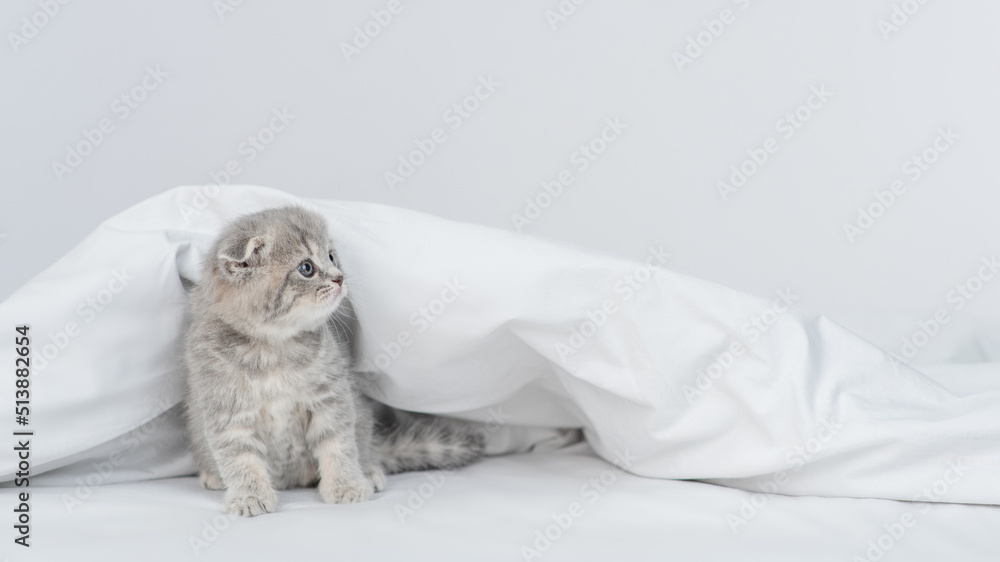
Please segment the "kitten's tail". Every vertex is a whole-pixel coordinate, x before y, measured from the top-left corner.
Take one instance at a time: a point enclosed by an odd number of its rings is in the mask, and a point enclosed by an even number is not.
[[[390,474],[408,471],[435,469],[455,469],[476,461],[482,456],[485,446],[485,432],[479,425],[459,420],[386,408],[379,417],[378,450],[383,469]]]

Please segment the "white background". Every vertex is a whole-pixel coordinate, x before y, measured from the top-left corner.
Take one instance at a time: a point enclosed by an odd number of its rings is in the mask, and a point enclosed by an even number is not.
[[[0,299],[66,253],[103,220],[152,195],[179,184],[206,184],[234,158],[242,168],[234,182],[267,185],[306,197],[373,201],[507,229],[547,182],[569,168],[575,180],[524,232],[637,259],[660,244],[673,253],[670,268],[764,296],[789,286],[806,309],[818,310],[893,351],[939,308],[948,310],[950,321],[915,360],[987,360],[982,342],[1000,337],[1000,280],[986,281],[973,302],[956,311],[948,292],[977,273],[981,258],[1000,252],[1000,177],[998,173],[1000,80],[1000,4],[990,0],[939,2],[848,0],[824,3],[763,0],[563,2],[564,22],[546,16],[560,9],[558,0],[487,2],[406,1],[386,26],[369,23],[389,2],[245,1],[230,11],[219,11],[220,2],[70,2],[49,18],[37,14],[54,1],[13,0],[0,7],[3,131],[0,148]],[[843,227],[898,177],[907,189],[865,233],[849,241]],[[724,201],[716,186],[771,136],[781,146],[739,191]],[[393,192],[383,176],[438,127],[448,138]],[[627,123],[628,129],[583,172],[570,158],[576,149],[601,133],[607,118]],[[940,127],[950,127],[959,138],[916,182],[903,165],[932,143]],[[295,117],[252,162],[239,152],[241,143],[267,125],[275,108]],[[60,176],[53,168],[105,118],[115,126],[77,168]],[[833,93],[789,139],[776,129],[778,121],[807,101],[814,86]],[[481,76],[500,84],[456,130],[444,112],[474,92]],[[149,66],[167,74],[123,120],[114,100],[141,84]],[[358,53],[344,54],[366,24],[378,34]],[[901,5],[913,11],[896,31],[879,29]],[[706,44],[689,63],[678,64],[691,39]],[[45,23],[34,35],[22,17]],[[728,8],[730,25],[712,23]]]

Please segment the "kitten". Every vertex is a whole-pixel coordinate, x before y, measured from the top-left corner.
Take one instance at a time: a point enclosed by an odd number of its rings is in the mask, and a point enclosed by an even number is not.
[[[456,468],[478,459],[484,449],[484,432],[466,422],[394,410],[362,396],[354,373],[348,322],[353,320],[342,270],[322,216],[302,208],[286,207],[243,216],[225,228],[204,262],[202,279],[191,292],[189,318],[184,341],[187,372],[185,404],[187,424],[203,487],[214,490],[226,489],[223,511],[249,517],[275,510],[278,489],[317,485],[322,499],[333,504],[366,501],[386,486],[386,473],[435,468]]]

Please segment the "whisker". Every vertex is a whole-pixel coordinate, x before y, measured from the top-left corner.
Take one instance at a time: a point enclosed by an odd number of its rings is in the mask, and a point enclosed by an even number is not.
[[[338,310],[337,313],[338,314],[345,317],[357,320],[357,318],[347,310]]]
[[[353,332],[348,324],[344,320],[340,318],[335,314],[333,317],[333,319],[337,325],[343,326],[346,332],[352,334],[353,336]]]
[[[330,318],[332,318],[335,320],[331,325],[336,331],[337,335],[337,339],[340,340],[342,339],[342,335],[339,324],[336,321],[336,317],[334,316]],[[346,334],[343,334],[343,338],[346,339]]]

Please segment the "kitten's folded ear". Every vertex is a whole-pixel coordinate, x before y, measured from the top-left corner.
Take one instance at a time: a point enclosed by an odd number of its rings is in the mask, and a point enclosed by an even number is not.
[[[233,281],[239,281],[249,278],[252,274],[254,269],[262,263],[263,253],[269,245],[266,236],[255,236],[248,238],[238,239],[229,245],[222,248],[218,256],[218,264],[221,271],[226,277]]]

